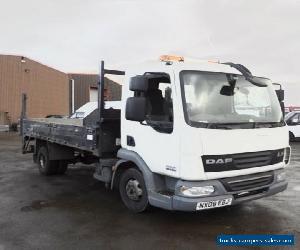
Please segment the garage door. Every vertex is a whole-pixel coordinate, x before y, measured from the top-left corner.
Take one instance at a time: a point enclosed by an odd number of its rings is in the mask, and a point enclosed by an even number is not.
[[[92,102],[97,102],[98,98],[98,92],[97,88],[90,88],[90,96],[89,94],[90,98],[89,101]]]

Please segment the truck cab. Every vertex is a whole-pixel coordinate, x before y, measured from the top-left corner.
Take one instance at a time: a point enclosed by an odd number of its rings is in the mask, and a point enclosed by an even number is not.
[[[283,169],[288,164],[290,153],[287,127],[285,125],[281,108],[271,81],[266,78],[256,78],[257,85],[250,80],[237,69],[227,64],[201,61],[193,62],[185,61],[181,58],[173,60],[167,59],[126,69],[126,83],[123,87],[123,105],[121,113],[121,148],[118,153],[119,158],[132,161],[141,169],[147,190],[148,200],[150,204],[168,209],[191,211],[234,204],[244,201],[255,199],[274,194],[284,190],[287,186]],[[139,188],[133,188],[133,192],[140,193]]]

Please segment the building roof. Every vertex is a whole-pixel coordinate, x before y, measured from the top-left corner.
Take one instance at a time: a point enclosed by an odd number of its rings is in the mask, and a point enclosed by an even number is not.
[[[30,58],[22,55],[5,54],[0,54],[0,57],[9,57],[20,58],[20,62],[22,62],[23,59],[25,64],[27,60],[30,60],[32,62],[37,63],[43,66],[48,68],[59,72],[62,73],[66,74],[66,72],[64,72],[53,67],[40,62],[40,61],[33,59]]]

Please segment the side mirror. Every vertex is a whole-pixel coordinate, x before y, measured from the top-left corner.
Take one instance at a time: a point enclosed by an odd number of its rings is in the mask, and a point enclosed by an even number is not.
[[[125,116],[127,120],[136,121],[137,121],[141,122],[145,120],[146,116],[146,98],[144,97],[131,97],[127,99],[126,103],[126,107]]]
[[[284,101],[280,101],[280,103],[279,101],[281,109],[283,116],[284,117],[285,117],[285,113],[286,115],[285,110],[285,105]]]
[[[149,88],[149,79],[147,77],[140,75],[136,75],[138,76],[135,76],[130,79],[129,88],[132,91],[137,91],[146,92]]]
[[[280,102],[284,101],[284,90],[280,89],[279,90],[275,90],[276,92],[277,97],[279,101]]]

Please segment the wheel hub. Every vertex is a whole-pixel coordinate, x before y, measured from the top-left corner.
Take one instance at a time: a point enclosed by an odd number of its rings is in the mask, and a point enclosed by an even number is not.
[[[127,182],[126,187],[126,192],[128,197],[132,200],[137,201],[141,199],[143,192],[141,188],[140,183],[135,179],[131,179]]]
[[[44,158],[45,157],[41,156],[39,161],[40,163],[41,168],[44,168]]]

